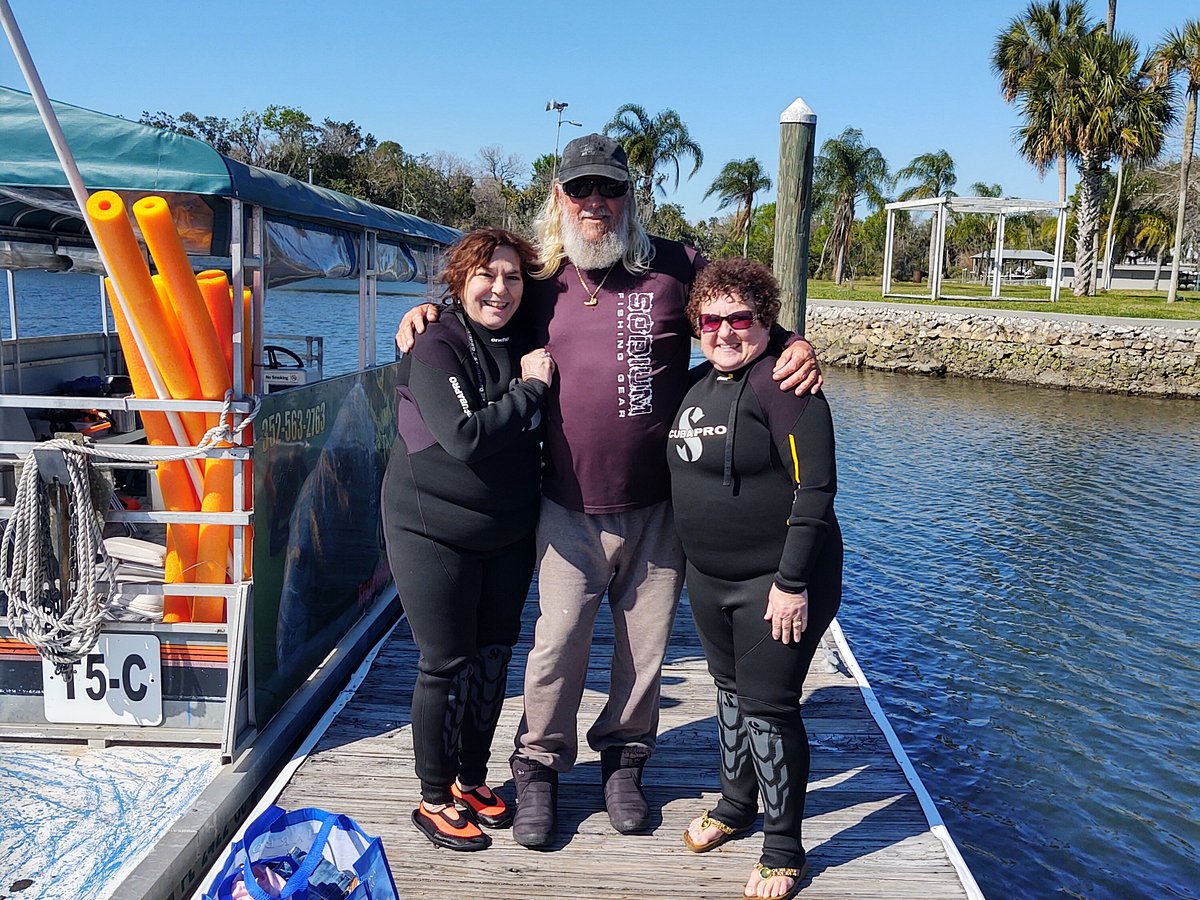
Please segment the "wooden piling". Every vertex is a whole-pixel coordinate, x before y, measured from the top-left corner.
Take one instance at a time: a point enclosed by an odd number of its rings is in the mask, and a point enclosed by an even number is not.
[[[806,305],[816,115],[803,99],[797,98],[780,116],[780,144],[774,253],[774,272],[781,288],[780,324],[800,334],[804,333]]]

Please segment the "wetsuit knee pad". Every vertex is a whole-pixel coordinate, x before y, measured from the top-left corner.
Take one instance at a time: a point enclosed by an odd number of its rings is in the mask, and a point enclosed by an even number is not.
[[[743,719],[753,718],[760,721],[773,723],[777,727],[785,727],[800,720],[801,713],[798,698],[793,702],[789,702],[790,698],[782,694],[778,698],[763,699],[741,695],[737,696],[737,704]]]
[[[477,719],[477,727],[481,729],[493,729],[505,696],[508,666],[512,656],[512,647],[500,644],[495,644],[480,648],[479,654],[472,668],[471,688],[472,694],[471,707]]]
[[[480,648],[478,658],[479,662],[478,669],[481,679],[484,684],[492,683],[505,675],[513,654],[512,647],[502,644],[492,644]]]
[[[441,659],[431,659],[422,653],[418,660],[418,670],[419,674],[428,678],[443,680],[453,680],[460,677],[461,673],[471,671],[473,659],[465,656],[458,656]]]

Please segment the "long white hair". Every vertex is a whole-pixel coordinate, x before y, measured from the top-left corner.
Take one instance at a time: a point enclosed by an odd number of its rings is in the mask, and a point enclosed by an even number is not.
[[[534,278],[542,280],[552,277],[569,257],[565,248],[563,230],[563,217],[567,212],[559,197],[560,187],[556,181],[534,222],[538,240],[538,266],[531,273]],[[626,270],[633,275],[641,275],[648,271],[654,255],[654,246],[637,213],[635,197],[632,188],[626,195],[623,213],[624,225],[625,252],[621,260]]]

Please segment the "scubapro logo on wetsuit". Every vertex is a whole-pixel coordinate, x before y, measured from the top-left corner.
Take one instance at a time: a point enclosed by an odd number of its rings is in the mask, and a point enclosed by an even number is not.
[[[472,414],[468,401],[460,386],[458,379],[453,376],[449,376],[449,382],[456,396],[465,415],[470,417]]]
[[[682,441],[674,448],[684,462],[695,462],[700,458],[703,447],[701,438],[726,435],[728,429],[726,425],[706,426],[698,426],[697,423],[704,418],[704,411],[698,407],[687,407],[679,417],[679,427],[669,431],[668,438]]]

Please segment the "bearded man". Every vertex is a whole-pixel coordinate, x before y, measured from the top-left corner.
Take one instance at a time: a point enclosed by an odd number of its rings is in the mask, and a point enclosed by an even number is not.
[[[589,745],[600,754],[605,803],[613,828],[622,833],[644,832],[652,822],[641,784],[643,767],[654,749],[658,724],[661,668],[683,582],[684,560],[673,523],[666,458],[667,431],[687,387],[692,331],[685,313],[690,286],[705,261],[693,248],[648,235],[638,220],[625,151],[607,136],[592,134],[571,141],[564,150],[556,181],[538,218],[539,264],[525,290],[523,312],[533,319],[537,343],[552,351],[559,371],[545,402],[543,496],[537,536],[540,610],[524,679],[524,711],[511,764],[517,795],[514,838],[525,847],[542,848],[554,841],[559,775],[572,769],[577,757],[577,716],[583,693],[595,619],[605,595],[612,611],[614,638],[607,703],[586,734]],[[812,346],[793,337],[775,372],[783,390],[818,391],[821,379]],[[396,337],[406,351],[434,308],[426,305],[406,314]]]

